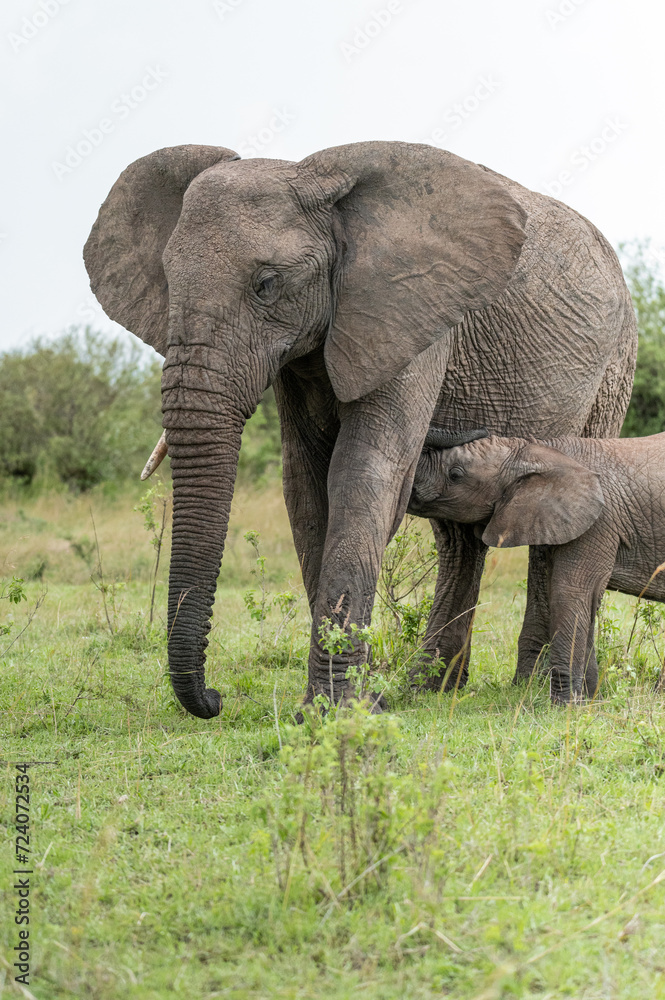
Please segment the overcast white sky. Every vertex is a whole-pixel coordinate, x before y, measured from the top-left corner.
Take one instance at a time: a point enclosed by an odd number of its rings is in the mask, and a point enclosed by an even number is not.
[[[223,145],[245,153],[296,160],[320,148],[357,140],[392,139],[430,142],[487,165],[534,189],[552,192],[591,219],[613,242],[646,236],[665,246],[663,78],[665,7],[654,0],[374,0],[100,0],[5,0],[0,13],[1,77],[4,116],[0,224],[0,271],[4,282],[0,350],[26,343],[34,334],[53,334],[79,322],[113,330],[92,296],[80,253],[99,206],[127,163],[159,147],[184,143]]]

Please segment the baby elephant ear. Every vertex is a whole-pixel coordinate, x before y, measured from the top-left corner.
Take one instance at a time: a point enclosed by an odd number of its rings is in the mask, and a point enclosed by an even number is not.
[[[554,448],[538,444],[526,444],[515,456],[512,469],[513,479],[496,506],[482,537],[487,545],[498,547],[512,547],[524,545],[561,545],[573,540],[589,529],[599,516],[605,503],[598,474]]]

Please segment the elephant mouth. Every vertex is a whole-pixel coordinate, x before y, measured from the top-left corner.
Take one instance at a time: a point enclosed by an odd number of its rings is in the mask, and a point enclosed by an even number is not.
[[[415,489],[412,489],[410,497],[407,506],[407,513],[414,514],[418,514],[421,507],[421,502],[420,498]]]

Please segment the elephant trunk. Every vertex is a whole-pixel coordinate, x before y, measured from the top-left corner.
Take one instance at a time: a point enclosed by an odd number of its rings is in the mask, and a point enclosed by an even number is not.
[[[221,380],[207,369],[193,369],[192,364],[170,363],[170,351],[165,364],[162,386],[163,415],[173,480],[173,519],[168,608],[168,647],[170,676],[175,693],[186,710],[199,718],[210,718],[220,713],[222,696],[215,689],[205,687],[205,657],[217,579],[221,563],[236,475],[241,436],[245,421],[260,400],[260,392],[249,408],[244,400],[233,403]]]

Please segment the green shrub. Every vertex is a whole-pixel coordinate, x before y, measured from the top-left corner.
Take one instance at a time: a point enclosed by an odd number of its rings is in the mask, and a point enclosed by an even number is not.
[[[137,479],[161,432],[161,365],[158,358],[149,358],[139,344],[107,337],[88,328],[81,330],[73,329],[53,341],[36,340],[25,349],[0,354],[0,481],[48,487],[60,482],[77,493],[99,484]],[[245,428],[239,466],[240,477],[254,482],[281,474],[280,430],[274,394],[270,388]]]
[[[244,429],[238,468],[238,475],[243,480],[258,483],[281,475],[281,446],[280,423],[273,389],[268,387],[256,411],[248,421]]]
[[[254,811],[260,825],[251,847],[261,861],[271,858],[285,908],[289,898],[305,906],[309,900],[322,901],[332,907],[347,907],[386,888],[397,859],[444,877],[449,867],[438,846],[438,827],[456,768],[441,754],[419,769],[418,780],[398,768],[396,752],[403,738],[396,716],[371,714],[358,703],[324,719],[316,710],[307,712],[303,727],[284,727],[286,743],[279,754],[281,782],[258,800]]]
[[[27,483],[39,478],[48,483],[56,480],[77,491],[85,490],[105,480],[120,479],[139,473],[160,432],[160,369],[157,361],[148,364],[139,346],[86,330],[72,330],[53,342],[37,340],[26,349],[8,352],[0,357],[0,475]]]
[[[659,256],[653,251],[648,240],[622,244],[620,248],[626,277],[637,316],[638,328],[638,348],[637,365],[632,395],[621,436],[639,436],[659,433],[665,430],[665,288],[661,277]]]

